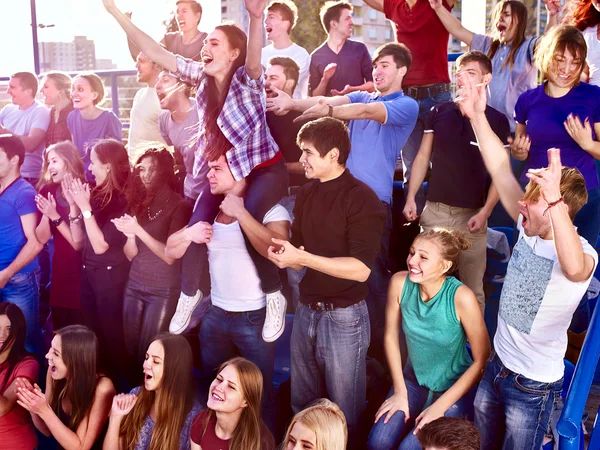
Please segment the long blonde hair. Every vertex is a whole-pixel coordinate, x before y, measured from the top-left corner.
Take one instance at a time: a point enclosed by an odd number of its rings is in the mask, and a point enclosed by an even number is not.
[[[143,385],[139,391],[137,401],[131,412],[125,416],[120,428],[120,435],[124,437],[126,450],[134,449],[139,439],[141,430],[154,403],[157,418],[148,449],[149,450],[175,449],[179,448],[180,434],[188,415],[192,409],[194,400],[194,392],[192,375],[193,363],[192,351],[188,342],[183,336],[166,333],[161,333],[154,340],[162,343],[164,350],[164,369],[159,394],[155,391],[148,391]]]
[[[319,399],[313,403],[310,407],[296,414],[288,427],[282,448],[284,450],[289,442],[291,433],[294,426],[298,421],[314,432],[316,436],[316,450],[345,450],[348,436],[346,419],[343,413],[336,404],[327,399]]]
[[[263,386],[263,378],[260,369],[253,363],[241,357],[235,357],[222,364],[217,371],[218,374],[226,367],[231,365],[236,369],[239,378],[242,395],[246,401],[247,405],[243,410],[229,444],[229,450],[261,450],[261,431],[266,432],[268,431],[262,422],[260,414]],[[209,409],[203,424],[203,436],[206,431],[210,422],[217,419],[215,411]]]

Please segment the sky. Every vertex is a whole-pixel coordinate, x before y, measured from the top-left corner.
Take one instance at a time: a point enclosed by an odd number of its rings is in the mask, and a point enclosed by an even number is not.
[[[75,35],[83,35],[95,41],[97,59],[112,59],[120,69],[133,68],[134,64],[129,54],[125,36],[115,19],[110,16],[103,7],[102,0],[36,0],[37,18],[38,24],[55,24],[54,28],[38,28],[38,41],[72,41]],[[30,0],[2,0],[0,4],[3,20],[0,29],[0,77],[7,76],[16,71],[34,71],[32,42]],[[174,0],[116,0],[117,6],[124,11],[132,11],[134,22],[158,41],[164,33],[164,27],[161,22],[170,17]],[[201,26],[202,30],[210,30],[220,22],[220,0],[203,0],[202,3],[204,11]]]

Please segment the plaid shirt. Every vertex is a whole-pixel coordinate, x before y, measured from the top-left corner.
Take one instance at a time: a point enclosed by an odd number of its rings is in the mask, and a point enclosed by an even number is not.
[[[59,112],[59,117],[57,122],[54,121],[55,113],[55,109],[53,106],[50,113],[51,120],[45,136],[45,142],[46,148],[53,144],[63,141],[72,141],[71,133],[67,126],[67,117],[74,108],[73,108],[72,102]]]
[[[240,180],[244,178],[257,166],[273,158],[279,150],[277,145],[271,135],[266,122],[266,96],[263,75],[256,80],[249,78],[244,65],[237,70],[232,79],[224,105],[218,117],[217,122],[224,135],[233,146],[226,154],[229,167],[235,179]],[[197,99],[199,120],[200,124],[204,123],[207,104],[205,91],[208,80],[203,71],[203,64],[177,55],[177,71],[175,75],[183,81],[197,86]],[[196,154],[204,154],[207,144],[205,129],[201,126],[198,131]],[[196,158],[199,164],[202,158]]]

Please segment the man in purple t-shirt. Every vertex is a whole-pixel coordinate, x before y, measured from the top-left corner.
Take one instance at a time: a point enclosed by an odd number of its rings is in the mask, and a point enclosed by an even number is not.
[[[0,135],[0,302],[11,302],[20,307],[25,316],[27,326],[26,349],[41,356],[41,338],[38,315],[39,304],[39,270],[37,255],[43,247],[36,237],[37,216],[36,191],[19,173],[25,158],[25,147],[20,137],[8,135]]]
[[[309,82],[312,96],[344,95],[356,91],[373,91],[372,62],[367,47],[362,43],[350,40],[353,29],[352,13],[353,9],[352,4],[342,1],[328,1],[321,7],[320,14],[322,24],[328,36],[327,40],[311,54],[311,59],[309,71],[310,75]]]

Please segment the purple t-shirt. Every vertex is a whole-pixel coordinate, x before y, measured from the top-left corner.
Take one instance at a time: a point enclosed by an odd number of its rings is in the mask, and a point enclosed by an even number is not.
[[[337,64],[336,71],[328,83],[325,94],[327,96],[331,96],[331,90],[335,89],[339,91],[343,90],[346,85],[355,86],[361,85],[369,81],[373,81],[372,74],[372,60],[367,48],[364,43],[353,41],[348,38],[337,55],[328,45],[326,41],[311,54],[311,60],[309,70],[310,77],[309,82],[311,91],[318,87],[324,71],[328,64],[333,63]]]
[[[599,181],[593,156],[581,148],[569,135],[564,126],[564,122],[571,113],[577,115],[582,122],[589,118],[594,139],[593,124],[600,122],[600,87],[587,84],[582,82],[563,97],[555,98],[548,96],[544,90],[544,84],[523,93],[519,98],[515,107],[515,119],[518,124],[526,125],[526,131],[531,140],[531,146],[524,171],[521,177],[521,183],[527,183],[528,179],[525,175],[530,168],[542,168],[548,166],[547,150],[554,147],[559,148],[563,166],[577,168],[585,178],[587,190],[591,190],[599,187]]]
[[[122,142],[122,124],[118,118],[112,111],[106,110],[101,113],[96,119],[88,120],[83,118],[80,111],[76,109],[67,116],[67,126],[73,137],[73,142],[79,150],[83,159],[86,172],[86,180],[93,181],[93,176],[89,170],[90,158],[90,149],[96,141],[107,138],[112,138]]]
[[[4,190],[0,195],[0,270],[3,270],[11,264],[23,248],[27,241],[21,222],[21,217],[38,211],[35,201],[36,191],[27,181],[19,177]],[[37,257],[35,257],[29,264],[19,271],[19,273],[31,272],[39,267]]]

